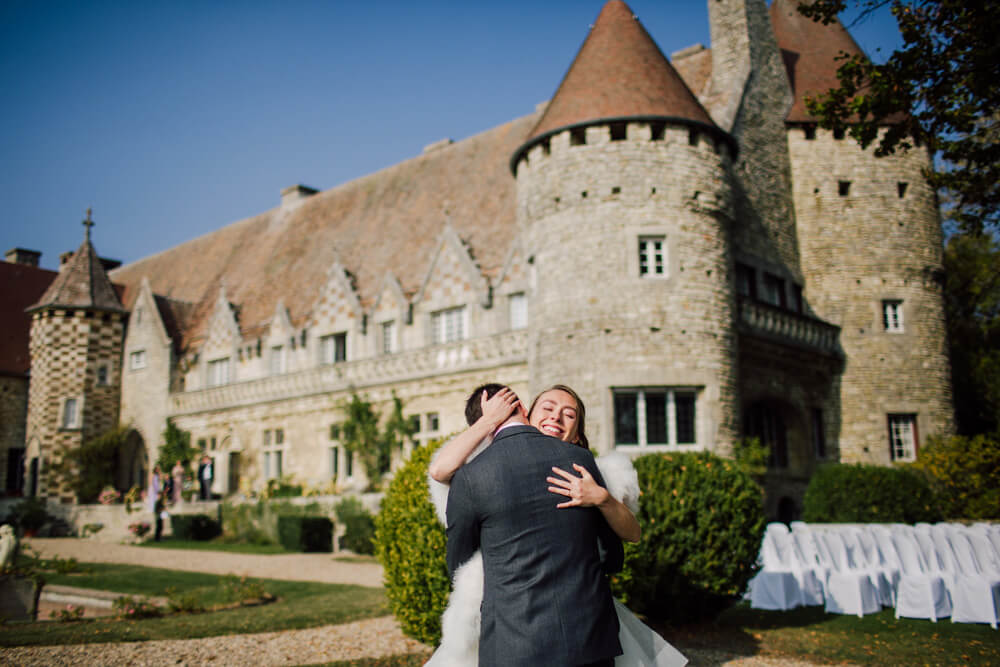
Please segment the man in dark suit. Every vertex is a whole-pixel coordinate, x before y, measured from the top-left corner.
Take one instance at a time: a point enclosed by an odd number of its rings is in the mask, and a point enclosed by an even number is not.
[[[619,571],[623,563],[622,544],[595,507],[556,508],[562,499],[549,492],[546,480],[555,465],[570,471],[574,463],[582,464],[602,487],[605,483],[589,451],[545,435],[526,424],[523,409],[513,414],[495,433],[492,445],[453,475],[447,507],[448,529],[447,565],[451,574],[481,548],[485,578],[479,651],[479,667],[568,667],[613,665],[614,657],[623,653],[618,639],[619,625],[605,573]],[[481,389],[469,398],[479,406]],[[602,564],[599,541],[605,553]]]
[[[199,491],[200,500],[206,501],[211,499],[211,488],[214,478],[213,462],[209,456],[203,455],[198,469]]]

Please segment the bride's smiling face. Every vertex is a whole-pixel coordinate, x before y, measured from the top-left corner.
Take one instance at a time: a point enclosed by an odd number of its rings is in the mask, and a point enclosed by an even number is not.
[[[529,417],[529,423],[543,433],[557,438],[565,442],[575,443],[577,439],[578,421],[578,405],[573,396],[566,392],[558,389],[552,389],[539,396]]]

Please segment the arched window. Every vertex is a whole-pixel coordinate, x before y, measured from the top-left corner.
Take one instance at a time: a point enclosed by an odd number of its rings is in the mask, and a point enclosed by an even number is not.
[[[752,405],[745,413],[744,420],[744,435],[748,437],[756,437],[767,447],[770,453],[767,467],[777,469],[783,469],[788,467],[788,450],[786,426],[779,407],[773,403],[762,401]]]

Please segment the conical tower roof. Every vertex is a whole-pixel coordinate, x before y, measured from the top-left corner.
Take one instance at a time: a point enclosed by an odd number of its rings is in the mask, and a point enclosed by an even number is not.
[[[116,312],[126,312],[117,295],[90,240],[90,228],[93,224],[88,209],[88,217],[83,223],[86,229],[84,241],[62,269],[38,302],[26,310],[30,311],[50,308],[78,308]]]
[[[806,95],[817,96],[832,88],[840,87],[836,72],[841,63],[836,59],[842,52],[852,56],[865,54],[838,19],[825,26],[803,15],[797,9],[800,0],[774,0],[770,8],[771,23],[778,45],[782,52],[794,96],[794,102],[786,117],[787,122],[814,122],[818,120],[808,112],[805,102]]]
[[[552,99],[525,144],[515,155],[515,161],[532,144],[548,135],[571,127],[625,119],[658,118],[706,126],[715,132],[722,133],[624,1],[612,0],[605,5]]]

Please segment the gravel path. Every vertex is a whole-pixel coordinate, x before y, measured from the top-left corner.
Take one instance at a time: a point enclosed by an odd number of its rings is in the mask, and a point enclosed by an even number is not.
[[[234,666],[239,665],[304,665],[423,652],[429,655],[431,648],[404,636],[394,618],[382,617],[352,623],[297,630],[185,640],[166,640],[122,643],[10,648],[0,649],[0,664],[16,666],[119,665],[143,666],[192,665]],[[28,539],[28,544],[43,557],[77,558],[80,562],[115,562],[183,570],[282,579],[354,584],[375,587],[382,586],[382,568],[377,564],[337,561],[329,554],[254,555],[217,552],[159,549],[102,543],[90,540],[68,538],[52,539]],[[721,650],[685,650],[691,666],[762,667],[812,667],[814,663],[795,659],[767,656],[740,656]]]

